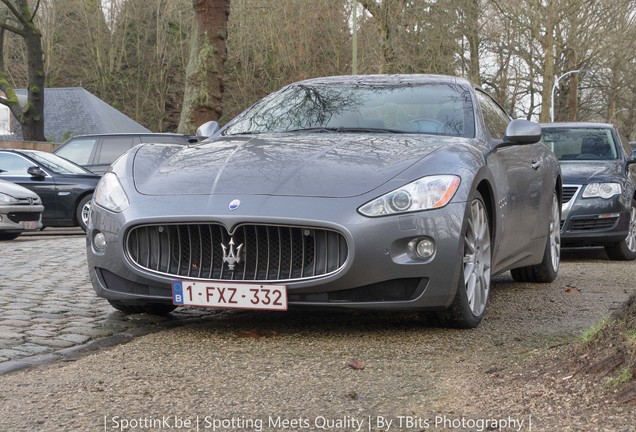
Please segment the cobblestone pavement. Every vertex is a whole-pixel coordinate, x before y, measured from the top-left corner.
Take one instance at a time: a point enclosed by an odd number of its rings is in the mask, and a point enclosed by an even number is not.
[[[89,281],[86,265],[85,240],[84,235],[71,233],[60,237],[51,234],[20,236],[17,240],[0,242],[0,374],[70,356],[79,352],[124,342],[135,336],[182,324],[209,312],[190,309],[177,309],[170,318],[150,316],[145,314],[125,315],[112,308],[107,301],[96,296]]]

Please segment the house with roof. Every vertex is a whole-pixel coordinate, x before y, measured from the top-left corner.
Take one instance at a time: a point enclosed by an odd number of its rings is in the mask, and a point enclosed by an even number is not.
[[[44,93],[44,134],[48,141],[60,143],[73,136],[83,134],[124,133],[139,133],[151,131],[81,87],[73,87],[71,88],[45,88]],[[0,139],[22,139],[22,132],[20,125],[10,113],[8,107],[0,104]],[[26,89],[15,89],[16,95],[26,101],[27,93]]]

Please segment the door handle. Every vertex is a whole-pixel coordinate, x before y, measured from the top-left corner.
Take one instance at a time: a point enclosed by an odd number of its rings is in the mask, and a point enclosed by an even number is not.
[[[536,160],[532,160],[532,164],[531,165],[532,169],[537,170],[541,167],[541,162]]]

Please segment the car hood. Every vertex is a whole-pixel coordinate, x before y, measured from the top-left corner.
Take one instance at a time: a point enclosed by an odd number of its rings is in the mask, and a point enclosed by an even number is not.
[[[613,161],[561,161],[561,165],[564,184],[586,184],[591,182],[614,181],[619,178],[625,178],[625,172],[623,168],[623,163],[618,160]]]
[[[0,180],[0,193],[6,194],[14,198],[19,199],[34,198],[39,198],[37,194],[26,188],[21,186],[4,180]]]
[[[138,147],[134,160],[134,180],[136,189],[142,194],[157,195],[182,194],[234,194],[305,196],[326,197],[348,197],[360,195],[372,190],[391,179],[419,160],[443,146],[456,142],[458,138],[420,135],[389,136],[381,134],[335,134],[287,134],[227,137],[212,142],[186,147],[181,146],[147,145]]]

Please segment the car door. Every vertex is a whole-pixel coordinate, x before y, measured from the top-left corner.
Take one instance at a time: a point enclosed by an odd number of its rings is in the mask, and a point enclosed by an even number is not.
[[[40,196],[45,208],[43,214],[43,222],[48,219],[55,219],[59,218],[60,212],[57,194],[57,187],[54,178],[45,170],[33,161],[19,154],[11,152],[0,152],[0,179],[10,181],[31,190]],[[39,176],[32,175],[27,172],[28,168],[36,166],[41,169],[43,175]]]
[[[496,180],[498,202],[496,203],[502,230],[502,234],[498,240],[495,251],[497,255],[503,258],[517,257],[522,258],[528,244],[535,235],[535,227],[538,221],[532,219],[532,215],[536,215],[540,213],[542,182],[535,171],[541,167],[542,161],[536,159],[535,154],[537,150],[535,146],[544,146],[540,143],[531,145],[518,145],[499,147],[488,156],[488,165]],[[483,92],[477,92],[479,102],[487,130],[493,140],[501,140],[511,119],[498,104]]]

